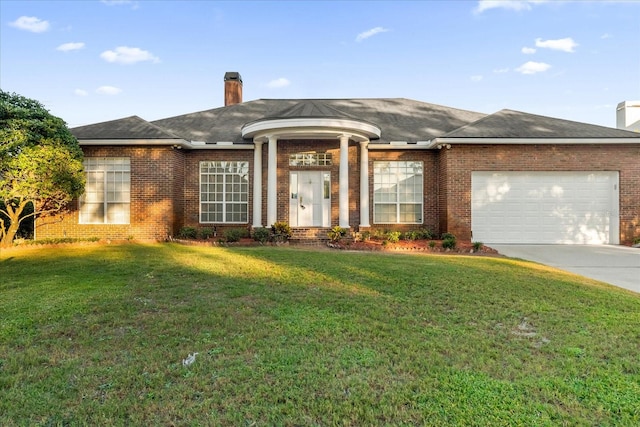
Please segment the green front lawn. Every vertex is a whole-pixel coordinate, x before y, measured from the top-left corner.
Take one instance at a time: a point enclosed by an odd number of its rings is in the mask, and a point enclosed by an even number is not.
[[[640,296],[535,264],[499,258],[361,253],[267,247],[230,249],[159,244],[88,245],[1,250],[0,256],[0,425],[527,425],[640,425]],[[194,364],[183,366],[183,359],[197,351]]]

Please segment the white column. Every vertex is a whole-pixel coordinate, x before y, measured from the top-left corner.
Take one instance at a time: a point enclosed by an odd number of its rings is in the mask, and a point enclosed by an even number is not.
[[[339,176],[339,226],[343,228],[349,228],[349,179],[348,156],[348,144],[350,135],[340,135],[340,153]]]
[[[360,176],[360,227],[370,227],[369,208],[369,179],[368,156],[368,147],[369,141],[360,141],[361,153]]]
[[[263,141],[254,140],[254,165],[253,188],[253,228],[259,228],[263,227],[262,222],[262,149]]]
[[[269,145],[268,150],[268,165],[267,188],[267,225],[268,227],[277,222],[277,137],[270,135],[268,138]]]

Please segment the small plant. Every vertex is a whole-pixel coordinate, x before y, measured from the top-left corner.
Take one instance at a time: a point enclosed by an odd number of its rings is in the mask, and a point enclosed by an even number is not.
[[[211,227],[205,227],[200,230],[200,235],[202,239],[208,239],[212,238],[215,234],[215,229]]]
[[[374,240],[385,240],[388,231],[385,231],[377,229],[370,233],[370,238]]]
[[[428,244],[431,249],[435,248],[436,246],[436,241],[432,240],[428,242]]]
[[[420,232],[416,230],[411,230],[413,231],[408,231],[404,233],[402,233],[401,239],[404,240],[412,241],[420,239],[421,234]]]
[[[402,233],[397,231],[391,231],[387,233],[386,238],[387,241],[393,243],[397,243],[400,239],[400,235],[401,237]]]
[[[287,222],[280,221],[273,224],[271,228],[272,228],[272,234],[274,242],[283,242],[287,241],[291,238],[292,234],[291,228]]]
[[[418,239],[423,240],[433,239],[434,237],[434,233],[430,230],[426,228],[423,228],[418,231],[419,236]]]
[[[271,237],[271,232],[268,228],[262,227],[253,230],[253,239],[263,244],[269,241]]]
[[[442,236],[442,248],[452,250],[456,248],[457,242],[456,238],[453,234],[449,233],[443,233]]]
[[[483,243],[477,241],[472,243],[473,247],[473,251],[475,252],[479,252],[483,247]]]
[[[196,239],[197,237],[197,230],[195,227],[185,226],[180,229],[178,233],[178,237],[180,238],[187,239]]]
[[[334,226],[327,234],[327,235],[332,242],[339,242],[346,235],[347,231],[348,230],[339,226]]]
[[[636,237],[633,241],[632,243],[633,245],[640,244],[640,237]]]
[[[231,243],[240,241],[242,237],[247,237],[247,230],[243,228],[232,228],[225,230],[223,234],[225,241]]]
[[[367,230],[360,233],[360,237],[362,241],[368,241],[371,237],[371,232]]]

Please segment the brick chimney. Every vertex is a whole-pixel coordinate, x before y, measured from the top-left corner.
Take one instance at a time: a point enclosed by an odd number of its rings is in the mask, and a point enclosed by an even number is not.
[[[228,106],[237,104],[242,103],[242,78],[238,72],[226,72],[224,77],[225,85],[224,105]]]

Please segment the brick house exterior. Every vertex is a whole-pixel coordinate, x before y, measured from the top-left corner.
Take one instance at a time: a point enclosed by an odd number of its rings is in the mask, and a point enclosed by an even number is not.
[[[163,240],[176,235],[182,227],[256,228],[284,220],[310,238],[337,225],[356,231],[379,229],[403,231],[425,227],[436,233],[451,232],[460,239],[499,243],[519,238],[496,229],[496,224],[523,231],[522,243],[628,243],[640,235],[640,137],[639,133],[506,110],[489,115],[403,99],[261,100],[242,102],[242,82],[238,73],[226,73],[225,107],[149,122],[136,116],[72,129],[83,150],[88,181],[86,193],[65,215],[39,219],[36,224],[36,239],[56,237]],[[518,207],[530,201],[532,209]]]

